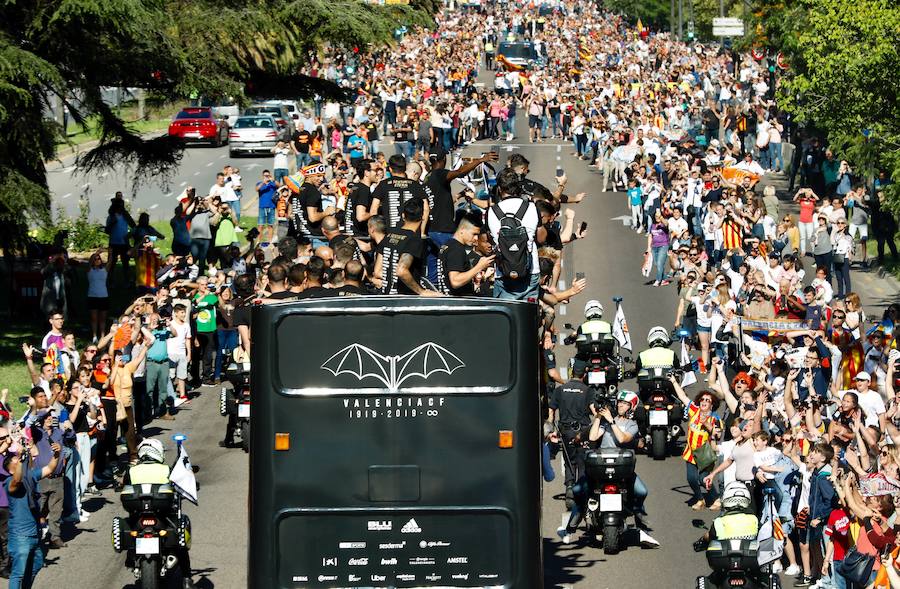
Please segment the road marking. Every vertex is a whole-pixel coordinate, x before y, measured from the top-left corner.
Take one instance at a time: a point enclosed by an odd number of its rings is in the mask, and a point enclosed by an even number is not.
[[[82,189],[86,189],[90,187],[90,182],[86,182],[86,183],[82,185]]]
[[[194,173],[194,176],[197,176],[201,173],[198,171]]]
[[[151,205],[147,208],[150,210],[153,210],[157,208],[159,206],[158,203],[156,203]]]
[[[561,316],[566,316],[567,312],[567,305],[563,304],[564,305],[560,305],[559,314]]]
[[[219,159],[223,159],[227,156],[225,154],[221,154],[219,157]]]
[[[174,192],[169,192],[165,194],[165,197],[170,197],[174,195]]]
[[[561,151],[562,145],[557,145],[556,148],[557,153],[560,153]]]
[[[180,187],[183,187],[187,185],[187,184],[186,180],[185,182],[180,183]]]
[[[99,176],[102,178],[104,178],[108,176],[109,172],[107,171],[108,172],[104,172]]]
[[[254,163],[247,165],[246,168],[251,169],[257,168],[261,167],[261,165],[257,163]]]
[[[62,199],[66,199],[72,196],[72,193],[67,193],[61,196]]]
[[[615,221],[621,221],[624,227],[631,227],[632,218],[628,215],[621,215],[617,217],[610,218],[610,220]]]
[[[518,149],[519,147],[520,146],[512,145],[505,145],[501,148],[508,152],[512,152],[514,149]]]
[[[206,167],[211,167],[213,164],[213,162],[208,162],[206,165]]]
[[[559,278],[557,287],[558,291],[562,291],[566,290],[566,284],[564,279],[560,279]]]

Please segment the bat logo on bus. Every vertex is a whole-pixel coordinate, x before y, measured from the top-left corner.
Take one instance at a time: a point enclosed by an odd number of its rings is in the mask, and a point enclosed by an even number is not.
[[[330,357],[321,365],[321,369],[329,371],[335,376],[343,374],[351,374],[361,381],[367,378],[375,378],[392,392],[396,392],[407,379],[416,376],[426,379],[435,373],[442,372],[449,375],[465,365],[460,358],[445,348],[433,342],[429,342],[420,345],[405,354],[396,356],[385,356],[363,345],[356,343],[347,346]]]

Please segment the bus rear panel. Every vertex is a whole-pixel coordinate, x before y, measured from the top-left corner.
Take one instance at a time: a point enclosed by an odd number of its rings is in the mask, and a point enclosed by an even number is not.
[[[482,300],[393,297],[346,297],[256,307],[253,317],[253,423],[250,466],[250,529],[248,585],[253,588],[344,587],[542,587],[540,519],[540,427],[535,305]]]

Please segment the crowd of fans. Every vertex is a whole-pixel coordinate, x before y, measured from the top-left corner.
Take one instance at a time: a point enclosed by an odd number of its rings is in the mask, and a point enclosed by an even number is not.
[[[851,548],[875,556],[875,576],[882,568],[882,548],[893,543],[892,516],[898,489],[898,403],[895,399],[893,327],[900,310],[894,305],[872,330],[851,284],[851,263],[867,264],[868,227],[893,250],[894,220],[880,208],[885,175],[869,186],[813,138],[786,153],[782,141],[795,131],[771,100],[771,81],[763,67],[747,57],[636,30],[590,4],[563,1],[557,8],[509,10],[491,6],[443,15],[434,31],[406,35],[395,47],[371,54],[330,53],[308,71],[354,90],[353,104],[316,100],[288,141],[276,147],[273,165],[253,179],[226,164],[207,192],[189,187],[177,198],[169,248],[144,212],[134,222],[120,193],[113,199],[107,217],[108,251],[91,255],[87,271],[90,336],[79,341],[65,323],[71,311],[65,254],[55,255],[45,269],[41,305],[51,326],[43,342],[22,346],[32,386],[24,415],[14,415],[4,393],[0,447],[10,482],[3,486],[10,535],[0,537],[8,547],[14,582],[38,572],[32,561],[43,545],[61,548],[60,522],[87,522],[82,502],[109,486],[134,455],[144,427],[154,419],[170,420],[200,385],[218,383],[232,355],[250,352],[250,307],[292,299],[396,293],[429,296],[489,296],[539,302],[544,320],[540,340],[548,353],[555,347],[554,308],[585,290],[584,278],[558,291],[563,248],[585,235],[572,207],[587,195],[567,193],[564,173],[544,185],[529,177],[529,160],[516,153],[498,170],[496,151],[461,159],[455,151],[479,139],[514,140],[518,108],[526,111],[529,142],[560,138],[572,143],[575,155],[602,176],[601,187],[623,190],[634,230],[648,237],[643,272],[653,286],[674,285],[679,301],[674,327],[707,382],[691,399],[678,380],[673,385],[689,407],[687,460],[699,471],[694,452],[709,442],[723,459],[690,479],[693,509],[716,508],[719,481],[742,480],[758,494],[753,509],[762,510],[761,488],[772,488],[787,540],[787,572],[799,575],[799,585],[842,586],[838,564]],[[760,192],[760,179],[789,167],[800,176],[797,219],[770,186]],[[542,67],[523,71],[501,60],[496,48],[503,39],[530,39]],[[258,207],[256,228],[241,231],[241,214]],[[547,353],[546,380],[565,383]],[[482,69],[497,70],[493,85],[476,83]],[[125,310],[112,292],[135,293]]]

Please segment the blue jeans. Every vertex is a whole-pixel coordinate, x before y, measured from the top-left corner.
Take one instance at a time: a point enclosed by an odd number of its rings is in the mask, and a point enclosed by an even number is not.
[[[285,168],[275,168],[273,172],[275,182],[280,185],[282,184],[283,178],[289,175],[289,169]]]
[[[223,365],[226,357],[230,357],[232,352],[238,346],[238,333],[236,329],[218,329],[217,334],[218,348],[216,356],[214,372],[214,379],[219,380],[221,376]]]
[[[702,481],[703,477],[699,472],[696,464],[692,463],[686,461],[686,479],[692,491],[692,496],[688,503],[693,504],[704,498],[707,506],[711,505],[718,498],[718,490],[716,484],[712,484],[709,490],[704,492],[702,488]]]
[[[527,300],[532,299],[536,303],[539,292],[540,273],[532,273],[530,279],[524,278],[515,280],[511,280],[506,278],[499,278],[494,281],[493,297],[505,300]]]
[[[633,487],[633,496],[634,508],[638,513],[645,514],[644,504],[649,492],[648,488],[642,480],[639,475],[635,474],[635,477]]]
[[[413,158],[415,151],[415,147],[414,143],[407,141],[402,141],[400,142],[395,142],[394,144],[396,153],[402,155],[408,159],[406,160],[411,160]]]
[[[510,135],[514,135],[515,131],[515,125],[516,117],[514,116],[510,116],[505,123],[506,132],[510,134]]]
[[[835,296],[842,298],[851,292],[850,264],[849,257],[845,255],[842,262],[833,262],[834,274],[837,286]]]
[[[783,171],[784,169],[784,164],[782,152],[782,143],[774,143],[770,142],[768,148],[768,156],[770,167],[771,169]]]
[[[233,201],[228,201],[227,203],[231,208],[235,218],[238,222],[240,221],[241,211],[241,203],[240,199]]]
[[[190,251],[193,258],[194,262],[199,268],[201,273],[205,271],[206,267],[206,260],[211,241],[210,239],[200,238],[191,238]]]
[[[300,172],[303,167],[310,164],[312,162],[312,158],[309,153],[299,153],[295,155],[297,171]]]
[[[453,234],[444,232],[428,232],[426,259],[427,275],[428,280],[433,284],[437,284],[438,279],[437,274],[437,262],[441,247],[447,243],[452,238]]]
[[[656,266],[656,281],[659,282],[664,281],[666,272],[667,255],[669,247],[666,245],[664,246],[653,246],[651,252],[653,262]]]
[[[8,550],[11,561],[11,570],[9,580],[9,589],[31,588],[37,574],[43,566],[44,558],[44,553],[37,537],[24,537],[10,534],[8,541]]]

